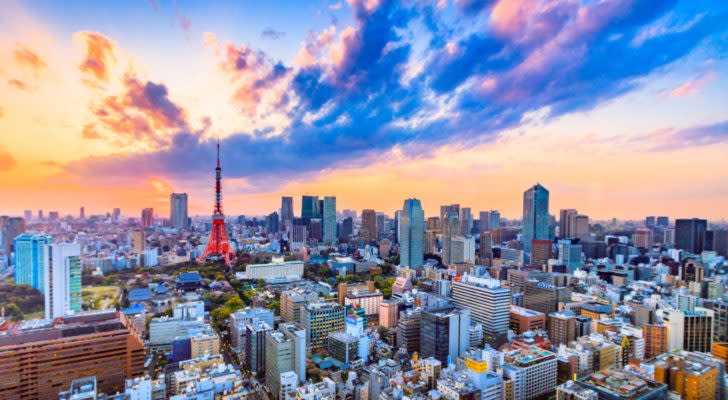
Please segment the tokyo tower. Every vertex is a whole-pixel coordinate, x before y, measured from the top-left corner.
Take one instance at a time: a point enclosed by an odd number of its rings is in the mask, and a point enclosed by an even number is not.
[[[213,224],[208,243],[203,253],[199,259],[199,261],[224,259],[226,264],[230,265],[232,260],[235,256],[228,241],[226,232],[222,207],[221,178],[220,145],[218,140],[217,147],[216,186],[215,187],[215,204],[212,219]]]

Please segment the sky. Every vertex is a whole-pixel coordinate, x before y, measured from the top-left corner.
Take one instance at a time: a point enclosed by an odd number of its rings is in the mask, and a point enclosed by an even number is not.
[[[497,209],[506,217],[520,218],[523,191],[538,181],[550,190],[550,212],[572,207],[593,218],[643,218],[647,215],[725,219],[728,209],[728,2],[717,0],[444,0],[252,1],[204,2],[182,1],[66,2],[5,0],[0,8],[0,214],[18,214],[27,209],[77,214],[81,205],[90,213],[103,213],[120,206],[124,215],[137,216],[143,207],[153,207],[160,217],[168,214],[170,192],[188,192],[191,214],[204,215],[212,212],[216,142],[222,146],[224,205],[227,214],[261,215],[279,209],[281,195],[294,195],[294,208],[300,209],[300,194],[336,195],[338,209],[372,208],[392,214],[410,196],[421,199],[427,215],[438,215],[440,204],[458,203],[475,211]]]

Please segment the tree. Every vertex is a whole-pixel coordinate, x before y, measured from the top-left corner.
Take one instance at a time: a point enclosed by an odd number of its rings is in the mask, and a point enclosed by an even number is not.
[[[225,308],[232,312],[236,311],[244,307],[244,303],[240,296],[236,294],[233,294],[225,303]]]
[[[227,323],[228,319],[232,312],[226,307],[219,307],[211,311],[211,319],[214,325],[218,331],[223,329]]]
[[[256,282],[256,287],[259,288],[265,288],[267,283],[266,282],[264,279],[258,279]]]
[[[23,319],[23,315],[21,310],[19,306],[17,304],[13,303],[8,303],[10,304],[5,305],[5,315],[9,317],[13,320],[16,321],[20,321]]]

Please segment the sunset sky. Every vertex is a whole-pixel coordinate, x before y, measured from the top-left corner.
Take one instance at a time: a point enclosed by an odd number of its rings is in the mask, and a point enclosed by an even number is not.
[[[420,198],[428,215],[437,214],[440,205],[456,202],[477,210],[499,209],[505,217],[520,217],[523,191],[538,181],[551,191],[551,212],[573,207],[593,218],[642,218],[647,215],[724,219],[728,212],[728,1],[656,0],[451,0],[253,1],[205,2],[133,1],[97,2],[4,0],[0,8],[0,214],[19,214],[26,209],[77,213],[80,206],[95,214],[121,206],[123,215],[138,216],[142,207],[154,207],[157,215],[167,215],[169,192],[189,192],[191,213],[201,215],[212,212],[215,142],[221,139],[225,213],[258,215],[279,209],[281,195],[293,195],[298,214],[301,194],[336,195],[338,208],[370,208],[391,213],[408,197]]]

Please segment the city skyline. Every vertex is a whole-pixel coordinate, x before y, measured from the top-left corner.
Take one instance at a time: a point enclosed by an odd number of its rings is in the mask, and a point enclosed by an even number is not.
[[[717,1],[661,2],[659,6],[639,1],[538,3],[529,1],[407,3],[353,0],[348,2],[310,2],[297,6],[181,3],[159,2],[94,6],[80,3],[8,2],[0,14],[4,35],[0,42],[1,75],[0,100],[0,181],[4,213],[53,208],[69,214],[82,206],[95,213],[114,207],[138,210],[151,206],[160,215],[167,211],[170,192],[190,193],[190,214],[207,215],[213,193],[209,185],[216,138],[222,139],[228,213],[264,214],[277,208],[281,195],[316,193],[335,195],[342,207],[394,211],[406,197],[420,198],[427,215],[435,215],[438,205],[456,202],[477,209],[498,209],[512,218],[520,214],[519,192],[538,181],[553,192],[552,209],[577,208],[594,218],[639,218],[646,214],[725,219],[727,171],[721,165],[728,146],[725,23],[728,5]],[[135,30],[121,20],[132,20],[148,29]]]

